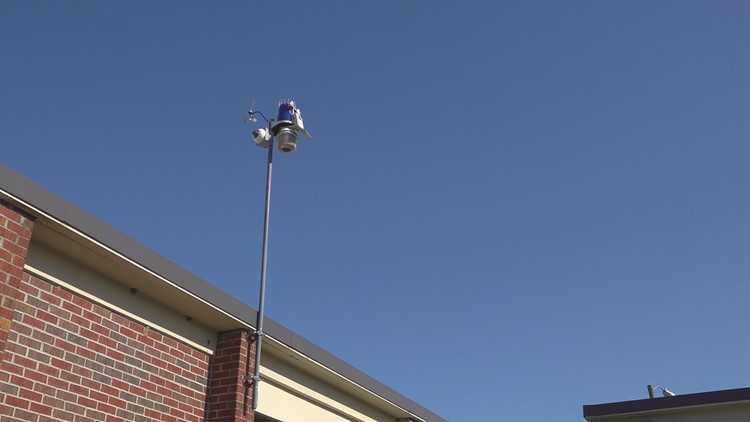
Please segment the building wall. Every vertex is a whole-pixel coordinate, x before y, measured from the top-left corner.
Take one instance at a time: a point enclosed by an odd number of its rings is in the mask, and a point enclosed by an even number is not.
[[[216,353],[211,363],[210,396],[208,400],[207,419],[213,422],[254,422],[254,416],[252,409],[252,385],[246,381],[245,377],[253,373],[255,353],[254,342],[246,329],[240,329],[220,333],[217,337]]]
[[[200,421],[204,413],[209,356],[136,322],[30,274],[23,272],[24,254],[29,245],[31,224],[23,223],[23,236],[15,249],[14,264],[4,276],[12,287],[4,292],[2,313],[7,331],[1,363],[0,380],[3,384],[1,399],[3,420],[36,421],[87,420],[95,421],[116,420],[151,421]],[[5,227],[22,215],[2,207]],[[14,237],[10,233],[4,232],[3,246]],[[11,315],[10,325],[6,320]]]
[[[0,360],[6,348],[8,338],[12,325],[14,305],[24,296],[19,289],[22,282],[23,270],[33,227],[33,222],[31,218],[13,207],[5,201],[0,200]]]
[[[404,409],[316,361],[287,344],[269,336],[264,344],[258,415],[252,411],[252,386],[244,378],[253,372],[255,345],[246,320],[228,319],[220,308],[201,309],[179,300],[194,293],[177,289],[171,280],[159,279],[158,274],[39,209],[0,190],[0,369],[0,422],[94,421],[243,422],[314,420],[322,422],[347,420],[368,421],[412,421]]]
[[[79,295],[24,271],[34,221],[6,203],[0,203],[0,304],[0,417],[5,421],[202,421],[205,409],[210,355],[162,334],[148,326],[112,311]]]
[[[0,418],[3,422],[20,421],[168,421],[253,422],[255,418],[251,403],[253,386],[245,381],[245,376],[253,372],[255,340],[246,327],[217,333],[191,320],[181,311],[170,309],[118,282],[118,273],[111,271],[106,275],[80,263],[71,243],[49,243],[49,228],[39,224],[35,230],[33,219],[9,204],[0,202],[0,304]],[[359,420],[364,421],[391,421],[395,418],[274,357],[270,347],[265,353],[259,411],[276,420],[290,421],[310,418],[321,421]]]

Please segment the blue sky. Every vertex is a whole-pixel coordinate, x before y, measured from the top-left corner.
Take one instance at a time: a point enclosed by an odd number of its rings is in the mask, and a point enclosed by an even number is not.
[[[242,121],[250,104],[272,117],[280,98],[295,98],[315,139],[302,142],[294,155],[275,155],[266,314],[450,421],[475,420],[582,421],[581,405],[646,398],[646,383],[661,384],[680,394],[748,386],[746,323],[750,317],[750,204],[747,187],[750,177],[750,73],[748,3],[736,1],[305,2],[78,2],[4,1],[0,6],[0,139],[5,163],[252,306],[257,304],[266,156],[249,138],[254,126]]]

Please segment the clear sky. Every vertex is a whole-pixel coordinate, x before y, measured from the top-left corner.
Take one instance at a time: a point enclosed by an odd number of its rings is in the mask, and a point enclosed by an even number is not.
[[[257,306],[266,153],[251,142],[252,124],[243,122],[249,104],[273,117],[279,98],[295,98],[314,140],[302,142],[294,155],[275,155],[268,277],[267,315],[450,421],[582,421],[581,405],[645,398],[647,383],[663,385],[679,394],[750,386],[748,370],[750,305],[750,165],[750,4],[743,1],[679,1],[582,1],[200,2],[2,1],[0,7],[0,155],[6,164],[250,305]]]

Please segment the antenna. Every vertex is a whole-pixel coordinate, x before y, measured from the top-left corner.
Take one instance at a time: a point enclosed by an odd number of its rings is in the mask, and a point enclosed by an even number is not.
[[[255,112],[254,109],[255,99],[253,99],[252,103],[249,107],[248,112],[248,117],[244,121],[249,122],[253,123],[257,122],[257,118],[254,116]]]
[[[262,112],[254,110],[255,99],[253,99],[253,101],[251,105],[248,110],[248,117],[243,120],[246,122],[253,123],[257,122],[257,117],[254,115],[259,114],[265,120],[268,125],[269,121]]]

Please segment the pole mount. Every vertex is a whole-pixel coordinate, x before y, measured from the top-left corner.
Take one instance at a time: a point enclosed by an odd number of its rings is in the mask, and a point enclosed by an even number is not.
[[[260,376],[245,375],[243,378],[243,382],[247,385],[256,385],[258,384],[260,380]]]

